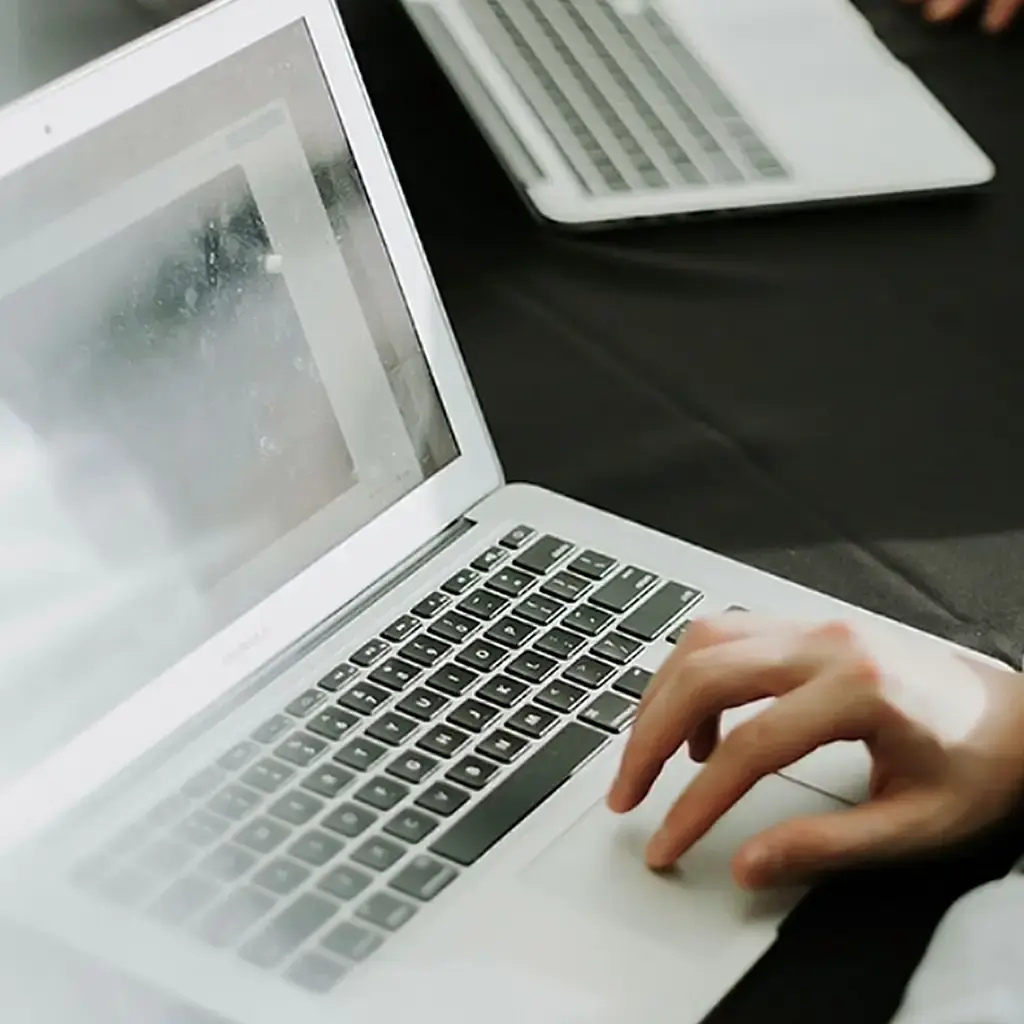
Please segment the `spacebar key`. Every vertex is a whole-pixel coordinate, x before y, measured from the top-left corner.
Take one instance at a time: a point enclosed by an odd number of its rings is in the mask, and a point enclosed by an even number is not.
[[[538,750],[480,803],[430,846],[431,851],[464,866],[469,867],[566,782],[580,765],[606,743],[608,738],[595,730],[577,723],[570,723]]]

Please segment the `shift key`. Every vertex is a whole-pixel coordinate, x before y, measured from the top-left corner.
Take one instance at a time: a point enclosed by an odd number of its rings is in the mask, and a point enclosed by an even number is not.
[[[674,582],[668,582],[633,611],[620,623],[619,628],[623,633],[645,641],[652,641],[684,612],[695,604],[701,597],[700,592],[688,586]]]

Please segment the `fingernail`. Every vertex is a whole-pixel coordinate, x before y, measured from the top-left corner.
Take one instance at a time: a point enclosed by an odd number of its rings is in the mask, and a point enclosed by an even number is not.
[[[930,20],[937,21],[941,21],[946,19],[953,15],[961,6],[961,0],[934,0],[925,8],[925,16]]]
[[[675,859],[671,845],[671,837],[665,833],[659,831],[649,841],[646,852],[646,860],[649,867],[656,869],[662,869],[671,865]]]
[[[606,797],[606,804],[610,810],[616,813],[621,813],[624,808],[624,802],[621,784],[617,778],[613,783]]]

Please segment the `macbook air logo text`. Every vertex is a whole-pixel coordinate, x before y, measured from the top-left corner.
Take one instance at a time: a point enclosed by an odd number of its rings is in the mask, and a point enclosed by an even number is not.
[[[230,664],[249,653],[262,642],[266,635],[266,630],[264,627],[246,638],[225,654],[223,660],[225,664]]]

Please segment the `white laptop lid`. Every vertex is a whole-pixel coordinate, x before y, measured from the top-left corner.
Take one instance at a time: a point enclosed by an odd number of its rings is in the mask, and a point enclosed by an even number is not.
[[[500,483],[498,466],[330,0],[227,0],[0,115],[0,803],[0,850],[53,818],[281,652]]]

